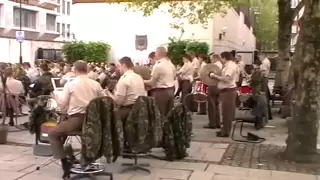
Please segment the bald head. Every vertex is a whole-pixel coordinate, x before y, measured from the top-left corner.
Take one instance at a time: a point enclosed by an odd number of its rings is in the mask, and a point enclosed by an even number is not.
[[[161,59],[167,57],[167,51],[165,47],[158,47],[156,50],[155,55],[156,59]]]

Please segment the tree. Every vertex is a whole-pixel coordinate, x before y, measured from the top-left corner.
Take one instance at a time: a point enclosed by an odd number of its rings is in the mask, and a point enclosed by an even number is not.
[[[285,153],[285,157],[291,160],[306,162],[318,161],[317,146],[317,140],[319,123],[320,95],[320,39],[320,0],[304,0],[305,9],[304,10],[304,14],[301,20],[301,27],[296,48],[297,53],[294,54],[294,59],[299,60],[298,77],[296,87],[296,96],[292,119],[289,128],[289,133],[287,141],[287,145]]]
[[[220,13],[224,13],[227,8],[231,6],[235,7],[236,6],[247,4],[249,3],[249,0],[197,0],[193,1],[179,0],[155,0],[151,1],[143,0],[130,0],[127,9],[130,10],[139,11],[143,12],[143,16],[150,16],[155,10],[160,8],[161,5],[168,5],[169,7],[166,11],[171,14],[172,17],[178,21],[182,19],[186,19],[190,24],[198,24],[207,25],[208,21],[213,18],[215,14]]]
[[[300,1],[296,8],[292,8],[291,0],[278,0],[278,12],[279,16],[278,23],[278,56],[276,76],[275,80],[274,89],[277,90],[283,90],[287,86],[290,67],[291,39],[292,25],[294,21],[294,19],[298,14],[302,8],[304,4],[304,0]]]
[[[277,49],[278,29],[277,25],[278,17],[277,0],[270,0],[266,1],[258,0],[254,0],[256,1],[251,1],[250,7],[254,10],[255,14],[255,18],[254,33],[256,37],[257,44],[259,44],[260,49],[263,50],[272,50]]]

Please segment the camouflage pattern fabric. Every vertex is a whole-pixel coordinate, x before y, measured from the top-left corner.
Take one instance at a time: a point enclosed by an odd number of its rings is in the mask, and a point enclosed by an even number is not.
[[[252,74],[251,78],[250,85],[252,89],[253,94],[256,95],[256,94],[260,94],[261,91],[263,87],[262,85],[263,81],[263,77],[262,73],[259,69],[255,69],[253,73]]]
[[[166,121],[164,124],[164,128],[163,147],[165,151],[166,159],[172,161],[176,159],[183,159],[183,158],[188,156],[187,152],[187,148],[191,147],[190,146],[192,130],[192,122],[191,113],[186,107],[186,106],[181,103],[179,103],[175,105],[175,106],[169,113]]]
[[[156,146],[161,142],[163,133],[163,118],[161,118],[160,112],[155,103],[155,100],[151,97],[143,96],[139,96],[136,101],[132,108],[132,110],[129,115],[127,120],[125,129],[127,140],[128,145],[130,150],[136,153],[146,153],[152,148]]]
[[[38,98],[31,99],[31,101],[35,101],[35,105],[31,112],[29,116],[29,131],[31,134],[38,133],[36,132],[40,129],[40,125],[50,119],[54,116],[54,113],[52,112],[46,111],[45,108],[48,101],[51,97],[49,96],[44,95],[40,96],[36,97]]]
[[[36,81],[33,88],[32,88],[30,93],[30,97],[36,97],[40,95],[50,95],[50,94],[53,90],[53,86],[51,81],[51,77],[52,78],[54,77],[52,73],[48,72],[44,72]]]
[[[264,118],[262,117],[267,117],[268,115],[268,110],[267,99],[264,93],[263,93],[259,95],[256,95],[252,97],[256,103],[256,104],[252,109],[252,115],[253,115],[259,119]]]
[[[86,165],[91,163],[100,157],[105,156],[108,162],[111,162],[111,157],[113,157],[113,162],[116,161],[117,157],[121,155],[122,148],[121,145],[122,145],[121,140],[123,139],[122,134],[122,127],[120,119],[116,113],[115,105],[113,101],[110,97],[101,97],[92,100],[89,104],[86,111],[86,118],[83,125],[82,130],[82,147],[81,151],[82,159],[82,164]]]

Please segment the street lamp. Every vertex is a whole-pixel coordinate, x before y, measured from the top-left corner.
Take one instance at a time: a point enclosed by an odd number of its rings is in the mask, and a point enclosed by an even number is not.
[[[16,3],[19,3],[19,31],[22,32],[22,0],[18,0],[20,1]],[[22,54],[22,44],[23,40],[20,40],[19,43],[20,44],[19,51],[19,62],[21,65],[23,61]],[[28,0],[23,0],[26,2],[28,2]]]
[[[19,30],[21,33],[22,29],[22,0],[19,0]],[[22,41],[20,41],[19,44],[20,45],[19,50],[19,62],[21,65],[23,61],[22,54]]]

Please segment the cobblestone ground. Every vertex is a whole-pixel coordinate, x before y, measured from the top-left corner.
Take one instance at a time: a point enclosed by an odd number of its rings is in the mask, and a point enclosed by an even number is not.
[[[181,161],[171,162],[149,158],[141,159],[138,162],[150,164],[151,175],[139,171],[135,172],[120,173],[123,168],[121,163],[133,161],[119,158],[117,162],[113,164],[107,164],[107,171],[114,173],[114,180],[289,180],[320,180],[319,173],[319,165],[299,165],[281,160],[278,156],[279,152],[283,151],[285,139],[287,134],[284,120],[276,119],[270,121],[270,126],[259,131],[255,131],[252,125],[245,125],[245,131],[253,132],[267,139],[263,144],[255,144],[235,143],[229,138],[217,138],[214,130],[203,129],[202,126],[207,123],[207,117],[194,115],[194,135],[191,147],[188,151],[190,156]],[[9,143],[5,145],[0,145],[0,180],[56,180],[61,179],[61,168],[55,163],[51,163],[38,171],[35,170],[37,166],[48,158],[33,155],[33,149],[34,137],[26,131],[20,132],[10,132],[8,136]],[[153,149],[153,154],[160,157],[165,156],[161,149]],[[76,148],[80,147],[75,139],[72,144]],[[27,117],[23,118],[18,118],[20,122],[26,121]],[[106,177],[98,180],[109,180]],[[101,159],[101,163],[105,163],[105,159]]]

